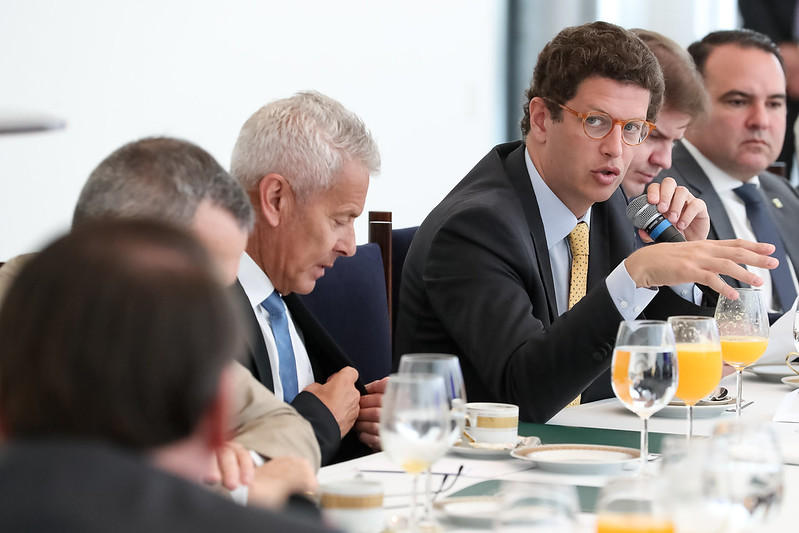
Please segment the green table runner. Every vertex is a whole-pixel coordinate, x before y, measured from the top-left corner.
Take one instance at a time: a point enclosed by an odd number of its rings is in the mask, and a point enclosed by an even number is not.
[[[640,449],[640,431],[634,431],[611,429],[562,426],[547,424],[519,423],[519,435],[526,436],[538,436],[544,444],[595,444],[631,447],[629,448]],[[662,441],[667,434],[649,432],[649,453],[660,453]]]

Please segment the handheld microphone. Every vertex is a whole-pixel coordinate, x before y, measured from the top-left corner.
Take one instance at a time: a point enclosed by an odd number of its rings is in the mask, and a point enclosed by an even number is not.
[[[685,242],[685,238],[657,209],[656,205],[648,203],[646,194],[643,194],[630,201],[626,209],[626,214],[636,228],[642,229],[656,242]]]

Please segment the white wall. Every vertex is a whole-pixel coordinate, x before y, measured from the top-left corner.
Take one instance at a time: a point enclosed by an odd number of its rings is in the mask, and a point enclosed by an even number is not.
[[[394,210],[395,226],[415,225],[498,139],[503,69],[501,48],[502,2],[472,0],[339,1],[151,0],[124,3],[101,0],[3,0],[0,16],[1,109],[45,111],[67,119],[67,128],[58,132],[0,136],[0,261],[37,247],[68,226],[79,189],[94,166],[112,150],[137,137],[162,134],[186,138],[208,149],[226,168],[240,126],[248,116],[267,101],[312,87],[338,99],[366,120],[382,149],[383,171],[370,188],[366,210]],[[365,216],[358,224],[359,243],[367,239]]]
[[[504,3],[498,0],[283,0],[139,0],[135,3],[98,0],[3,0],[0,15],[0,68],[2,83],[0,110],[49,112],[67,119],[67,128],[58,132],[0,136],[0,261],[36,248],[57,233],[67,230],[76,198],[88,174],[105,155],[126,142],[144,136],[164,134],[186,138],[208,149],[226,168],[241,123],[265,102],[312,87],[338,99],[365,119],[381,147],[383,170],[370,189],[365,210],[393,210],[396,227],[418,224],[456,182],[496,143],[503,141]],[[735,0],[648,0],[596,0],[600,18],[626,26],[650,27],[685,44],[713,29],[734,26]],[[552,29],[552,36],[576,14],[566,8]],[[366,220],[362,216],[357,226],[359,243],[366,241]]]

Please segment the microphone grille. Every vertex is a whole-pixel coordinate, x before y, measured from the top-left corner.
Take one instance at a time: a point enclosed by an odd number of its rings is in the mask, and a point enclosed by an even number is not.
[[[648,203],[646,194],[643,194],[631,200],[626,209],[626,215],[636,228],[645,228],[647,224],[653,217],[657,217],[659,214],[655,205]]]

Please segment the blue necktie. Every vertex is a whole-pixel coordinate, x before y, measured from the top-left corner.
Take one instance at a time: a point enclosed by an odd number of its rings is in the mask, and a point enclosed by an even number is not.
[[[784,245],[775,222],[770,215],[757,186],[751,183],[747,183],[733,190],[745,202],[746,212],[754,233],[758,241],[774,244],[776,249],[772,255],[779,261],[778,267],[770,271],[771,278],[777,298],[783,311],[789,309],[796,297],[796,289],[788,265]]]
[[[294,352],[290,336],[284,302],[276,290],[260,304],[268,311],[270,319],[270,326],[276,342],[279,359],[279,372],[284,401],[291,402],[298,393],[298,382]]]

